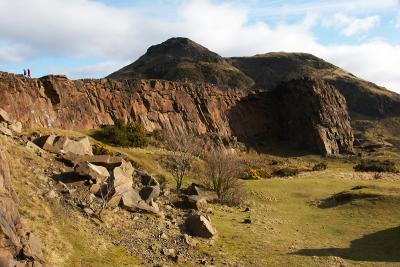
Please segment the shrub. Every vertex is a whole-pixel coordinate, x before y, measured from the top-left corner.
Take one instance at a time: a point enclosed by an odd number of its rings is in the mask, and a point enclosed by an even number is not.
[[[278,169],[273,172],[273,175],[281,177],[284,177],[295,176],[299,174],[299,170],[295,168],[292,168],[286,167],[284,168]]]
[[[172,154],[166,158],[166,166],[172,174],[176,182],[176,190],[178,193],[181,189],[184,180],[190,172],[193,166],[194,159],[199,155],[201,146],[198,139],[194,136],[190,134],[181,134],[174,132],[165,132],[163,136],[168,148]]]
[[[325,162],[319,162],[321,163],[317,163],[312,167],[312,171],[322,171],[327,169],[327,163]]]
[[[115,145],[124,146],[141,147],[145,147],[148,143],[147,134],[143,127],[140,123],[133,123],[131,122],[126,124],[119,120],[117,120],[114,125],[108,125],[104,127],[93,136],[107,143]]]
[[[271,177],[271,173],[266,169],[262,168],[250,168],[247,173],[248,173],[247,178],[247,179],[252,180],[259,180],[263,178],[269,178]]]
[[[115,153],[108,148],[103,144],[101,143],[95,142],[92,146],[93,154],[96,155],[115,155]]]
[[[216,192],[219,201],[222,203],[236,206],[241,204],[246,199],[246,192],[243,184],[238,178],[241,171],[241,165],[236,154],[230,153],[220,149],[215,149],[206,154],[205,158],[206,166],[206,172],[207,186]]]
[[[388,172],[397,173],[398,171],[396,167],[395,162],[388,160],[381,161],[379,160],[364,160],[357,164],[354,168],[354,170],[360,172],[378,172],[376,173],[383,172]]]

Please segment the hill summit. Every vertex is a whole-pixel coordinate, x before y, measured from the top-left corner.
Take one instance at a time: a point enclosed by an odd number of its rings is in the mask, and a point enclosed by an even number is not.
[[[233,87],[248,88],[253,86],[253,81],[239,70],[228,62],[228,60],[187,38],[172,38],[160,44],[152,46],[148,49],[146,53],[133,63],[111,74],[106,78],[117,79],[161,79],[175,81],[182,80],[211,83],[223,87]]]
[[[372,118],[380,118],[390,116],[400,116],[400,96],[395,93],[377,85],[359,78],[352,74],[322,59],[308,53],[294,53],[276,52],[261,54],[249,57],[240,57],[224,58],[191,40],[186,38],[172,38],[160,44],[151,46],[143,56],[133,63],[111,74],[107,78],[124,80],[135,79],[160,79],[174,81],[190,81],[214,84],[223,89],[234,87],[249,90],[258,89],[271,91],[278,88],[280,84],[304,78],[321,79],[337,88],[346,99],[351,114],[358,114]]]

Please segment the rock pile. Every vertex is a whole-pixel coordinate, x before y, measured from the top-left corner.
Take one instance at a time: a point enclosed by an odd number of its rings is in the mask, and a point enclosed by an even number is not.
[[[22,125],[20,122],[12,120],[8,113],[2,109],[0,107],[0,134],[6,135],[9,136],[13,136],[14,133],[19,134],[22,132]]]

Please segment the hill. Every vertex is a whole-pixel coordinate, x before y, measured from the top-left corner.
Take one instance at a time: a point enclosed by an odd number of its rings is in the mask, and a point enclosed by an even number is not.
[[[257,55],[250,57],[240,57],[224,58],[202,46],[186,38],[172,38],[160,44],[150,47],[146,54],[133,63],[111,74],[106,78],[117,79],[135,79],[139,78],[152,79],[200,81],[214,84],[222,88],[237,87],[249,90],[257,89],[268,90],[273,90],[281,83],[305,77],[321,79],[336,87],[346,98],[350,112],[374,118],[379,118],[391,116],[400,116],[400,95],[372,83],[359,78],[348,72],[311,54],[299,53],[270,53]]]
[[[253,81],[232,65],[228,61],[217,54],[198,44],[186,38],[172,38],[158,45],[151,46],[143,56],[133,63],[109,75],[107,78],[116,79],[162,79],[174,81],[183,80],[212,83],[222,87],[234,87],[245,88],[253,86]]]

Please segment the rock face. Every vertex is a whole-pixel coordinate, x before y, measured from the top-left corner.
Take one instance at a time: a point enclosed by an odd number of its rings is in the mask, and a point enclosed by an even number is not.
[[[38,266],[44,263],[44,258],[42,253],[40,240],[31,233],[25,230],[21,222],[21,219],[18,211],[16,195],[11,185],[11,178],[7,159],[2,149],[2,145],[0,141],[0,266]]]
[[[269,94],[236,89],[222,90],[212,84],[176,82],[153,80],[130,80],[122,81],[105,79],[99,80],[80,80],[72,81],[62,76],[48,76],[38,79],[27,79],[21,76],[4,73],[0,73],[0,105],[13,117],[22,122],[24,127],[54,127],[68,129],[92,129],[105,124],[113,124],[113,119],[118,118],[127,121],[140,121],[147,131],[164,129],[178,134],[188,132],[211,137],[219,143],[233,144],[238,136],[244,142],[252,141],[256,137],[267,138],[278,135],[275,130],[275,122],[270,120],[281,109],[278,105],[274,107],[269,107],[266,98]],[[343,109],[342,113],[346,113],[345,106],[333,101],[325,101],[317,95],[310,93],[309,103],[315,103],[313,110],[328,120],[335,120],[338,126],[349,124],[340,120],[349,120],[344,116],[337,118],[332,118],[334,114],[324,115],[332,109],[338,110]],[[325,129],[335,123],[320,124],[316,119],[312,126],[297,124],[297,131],[314,136],[325,132],[320,128]],[[334,146],[342,146],[347,144],[328,144],[312,143],[309,150],[320,151],[324,154],[328,154],[335,150],[324,148]],[[348,137],[334,137],[327,135],[327,142],[332,143]],[[310,110],[303,105],[298,105],[299,111],[305,114]],[[349,144],[343,151],[351,151],[353,145]],[[321,87],[321,90],[333,91],[332,87]],[[55,140],[50,140],[49,144],[53,144]],[[305,91],[313,89],[308,86]],[[339,135],[344,131],[337,131]],[[295,138],[292,143],[297,143]]]

